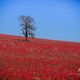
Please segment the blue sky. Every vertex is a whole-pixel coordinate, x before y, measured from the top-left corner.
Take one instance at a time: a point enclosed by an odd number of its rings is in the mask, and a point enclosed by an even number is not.
[[[80,43],[80,0],[0,0],[0,33],[3,34],[20,35],[22,35],[22,33],[19,26],[20,22],[18,21],[18,17],[21,15],[29,15],[35,19],[36,24],[35,24],[37,28],[35,33],[36,37],[43,38],[51,39],[56,40],[74,41],[79,41]]]

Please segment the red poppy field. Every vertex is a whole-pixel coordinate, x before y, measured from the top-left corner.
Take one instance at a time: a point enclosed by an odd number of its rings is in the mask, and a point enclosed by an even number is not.
[[[21,36],[17,36],[7,35],[0,34],[0,80],[80,80],[80,43],[78,42],[70,42],[64,41],[50,40],[46,39],[32,38],[34,39],[29,38],[28,41],[25,41],[25,38]]]

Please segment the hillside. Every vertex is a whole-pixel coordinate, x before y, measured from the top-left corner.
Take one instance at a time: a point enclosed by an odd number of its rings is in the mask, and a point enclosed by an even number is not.
[[[51,40],[35,38],[33,39],[29,38],[29,40],[27,41],[25,41],[25,38],[21,36],[6,35],[0,34],[0,80],[80,80],[80,43],[76,42],[59,41],[55,40]]]

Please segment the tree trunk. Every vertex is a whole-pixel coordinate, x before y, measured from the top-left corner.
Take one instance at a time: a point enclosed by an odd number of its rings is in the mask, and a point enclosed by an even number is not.
[[[25,37],[27,41],[28,35],[27,31],[26,30],[26,34]]]

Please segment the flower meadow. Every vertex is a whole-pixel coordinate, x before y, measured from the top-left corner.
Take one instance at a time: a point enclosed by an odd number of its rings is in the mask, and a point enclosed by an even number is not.
[[[28,41],[25,41],[25,38],[22,36],[18,36],[6,35],[0,34],[0,80],[80,80],[80,43],[78,42],[72,42],[62,41],[52,40],[36,38],[29,38]]]

